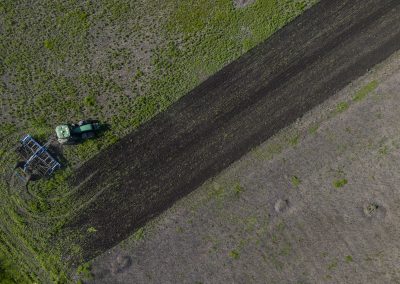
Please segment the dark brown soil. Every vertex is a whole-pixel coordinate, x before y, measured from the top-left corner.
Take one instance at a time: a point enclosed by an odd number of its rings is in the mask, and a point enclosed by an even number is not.
[[[76,186],[85,181],[76,198],[92,196],[103,189],[100,195],[78,214],[67,227],[84,231],[89,227],[95,227],[97,232],[86,237],[81,243],[86,259],[90,259],[120,242],[148,220],[170,206],[175,201],[188,193],[219,172],[254,147],[297,119],[400,48],[400,2],[396,0],[375,0],[333,1],[322,1],[277,33],[268,41],[260,45],[207,80],[167,110],[81,167],[71,181],[71,185]],[[94,171],[98,171],[96,175],[88,178]]]

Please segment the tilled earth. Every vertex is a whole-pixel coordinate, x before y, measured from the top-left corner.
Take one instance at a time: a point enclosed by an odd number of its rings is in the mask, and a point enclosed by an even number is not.
[[[322,1],[277,33],[268,41],[260,45],[207,80],[167,110],[145,125],[82,166],[71,181],[71,185],[80,187],[76,198],[93,199],[66,227],[85,231],[90,227],[96,228],[96,233],[87,235],[81,242],[86,259],[90,259],[122,241],[150,219],[215,175],[253,148],[272,136],[341,89],[400,48],[400,1],[381,0],[329,1]]]

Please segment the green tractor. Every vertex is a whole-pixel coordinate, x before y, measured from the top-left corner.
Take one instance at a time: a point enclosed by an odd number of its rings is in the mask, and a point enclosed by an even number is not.
[[[56,131],[57,139],[60,144],[76,144],[88,139],[95,138],[96,134],[100,129],[100,124],[96,121],[80,121],[76,124],[66,124],[60,125],[56,127]]]

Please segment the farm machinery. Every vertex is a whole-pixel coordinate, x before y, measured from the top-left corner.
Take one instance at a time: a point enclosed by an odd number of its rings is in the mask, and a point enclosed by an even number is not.
[[[23,137],[20,141],[19,147],[17,147],[17,151],[23,159],[23,161],[18,162],[15,167],[15,175],[21,179],[24,183],[28,183],[31,179],[43,178],[51,176],[54,171],[61,168],[61,164],[49,153],[48,148],[50,142],[45,143],[47,144],[42,145],[36,141],[33,137],[28,134]]]
[[[56,127],[56,131],[57,139],[60,144],[75,144],[91,138],[95,137],[96,133],[100,130],[100,126],[99,122],[95,121],[80,121],[76,124],[63,124]]]
[[[49,147],[55,139],[51,138],[46,143],[42,145],[29,134],[23,137],[20,141],[20,145],[17,148],[17,152],[23,160],[15,164],[14,171],[15,175],[26,184],[31,180],[50,177],[55,171],[61,168],[61,163],[55,159],[49,150]],[[71,144],[76,144],[85,140],[95,137],[96,133],[100,130],[100,124],[96,121],[81,121],[76,124],[66,124],[58,125],[55,130],[57,140],[60,145]]]

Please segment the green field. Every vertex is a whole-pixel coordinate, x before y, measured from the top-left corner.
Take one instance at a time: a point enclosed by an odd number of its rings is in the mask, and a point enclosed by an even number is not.
[[[235,8],[231,0],[171,0],[161,1],[149,0],[127,1],[106,0],[92,1],[39,1],[35,2],[2,0],[0,4],[0,165],[2,175],[0,184],[0,282],[8,283],[55,282],[66,282],[77,281],[76,269],[84,260],[72,263],[71,259],[79,259],[81,248],[73,243],[79,236],[63,230],[63,225],[76,210],[90,200],[81,199],[75,200],[65,181],[74,169],[91,157],[163,110],[211,75],[268,37],[317,1],[313,0],[259,0],[242,9]],[[68,165],[51,180],[32,183],[27,191],[9,184],[10,168],[17,158],[11,150],[22,134],[29,133],[43,142],[52,134],[55,126],[63,121],[74,122],[84,118],[93,118],[108,123],[111,128],[98,139],[62,149]],[[78,270],[84,275],[87,271],[87,266],[80,266]]]

